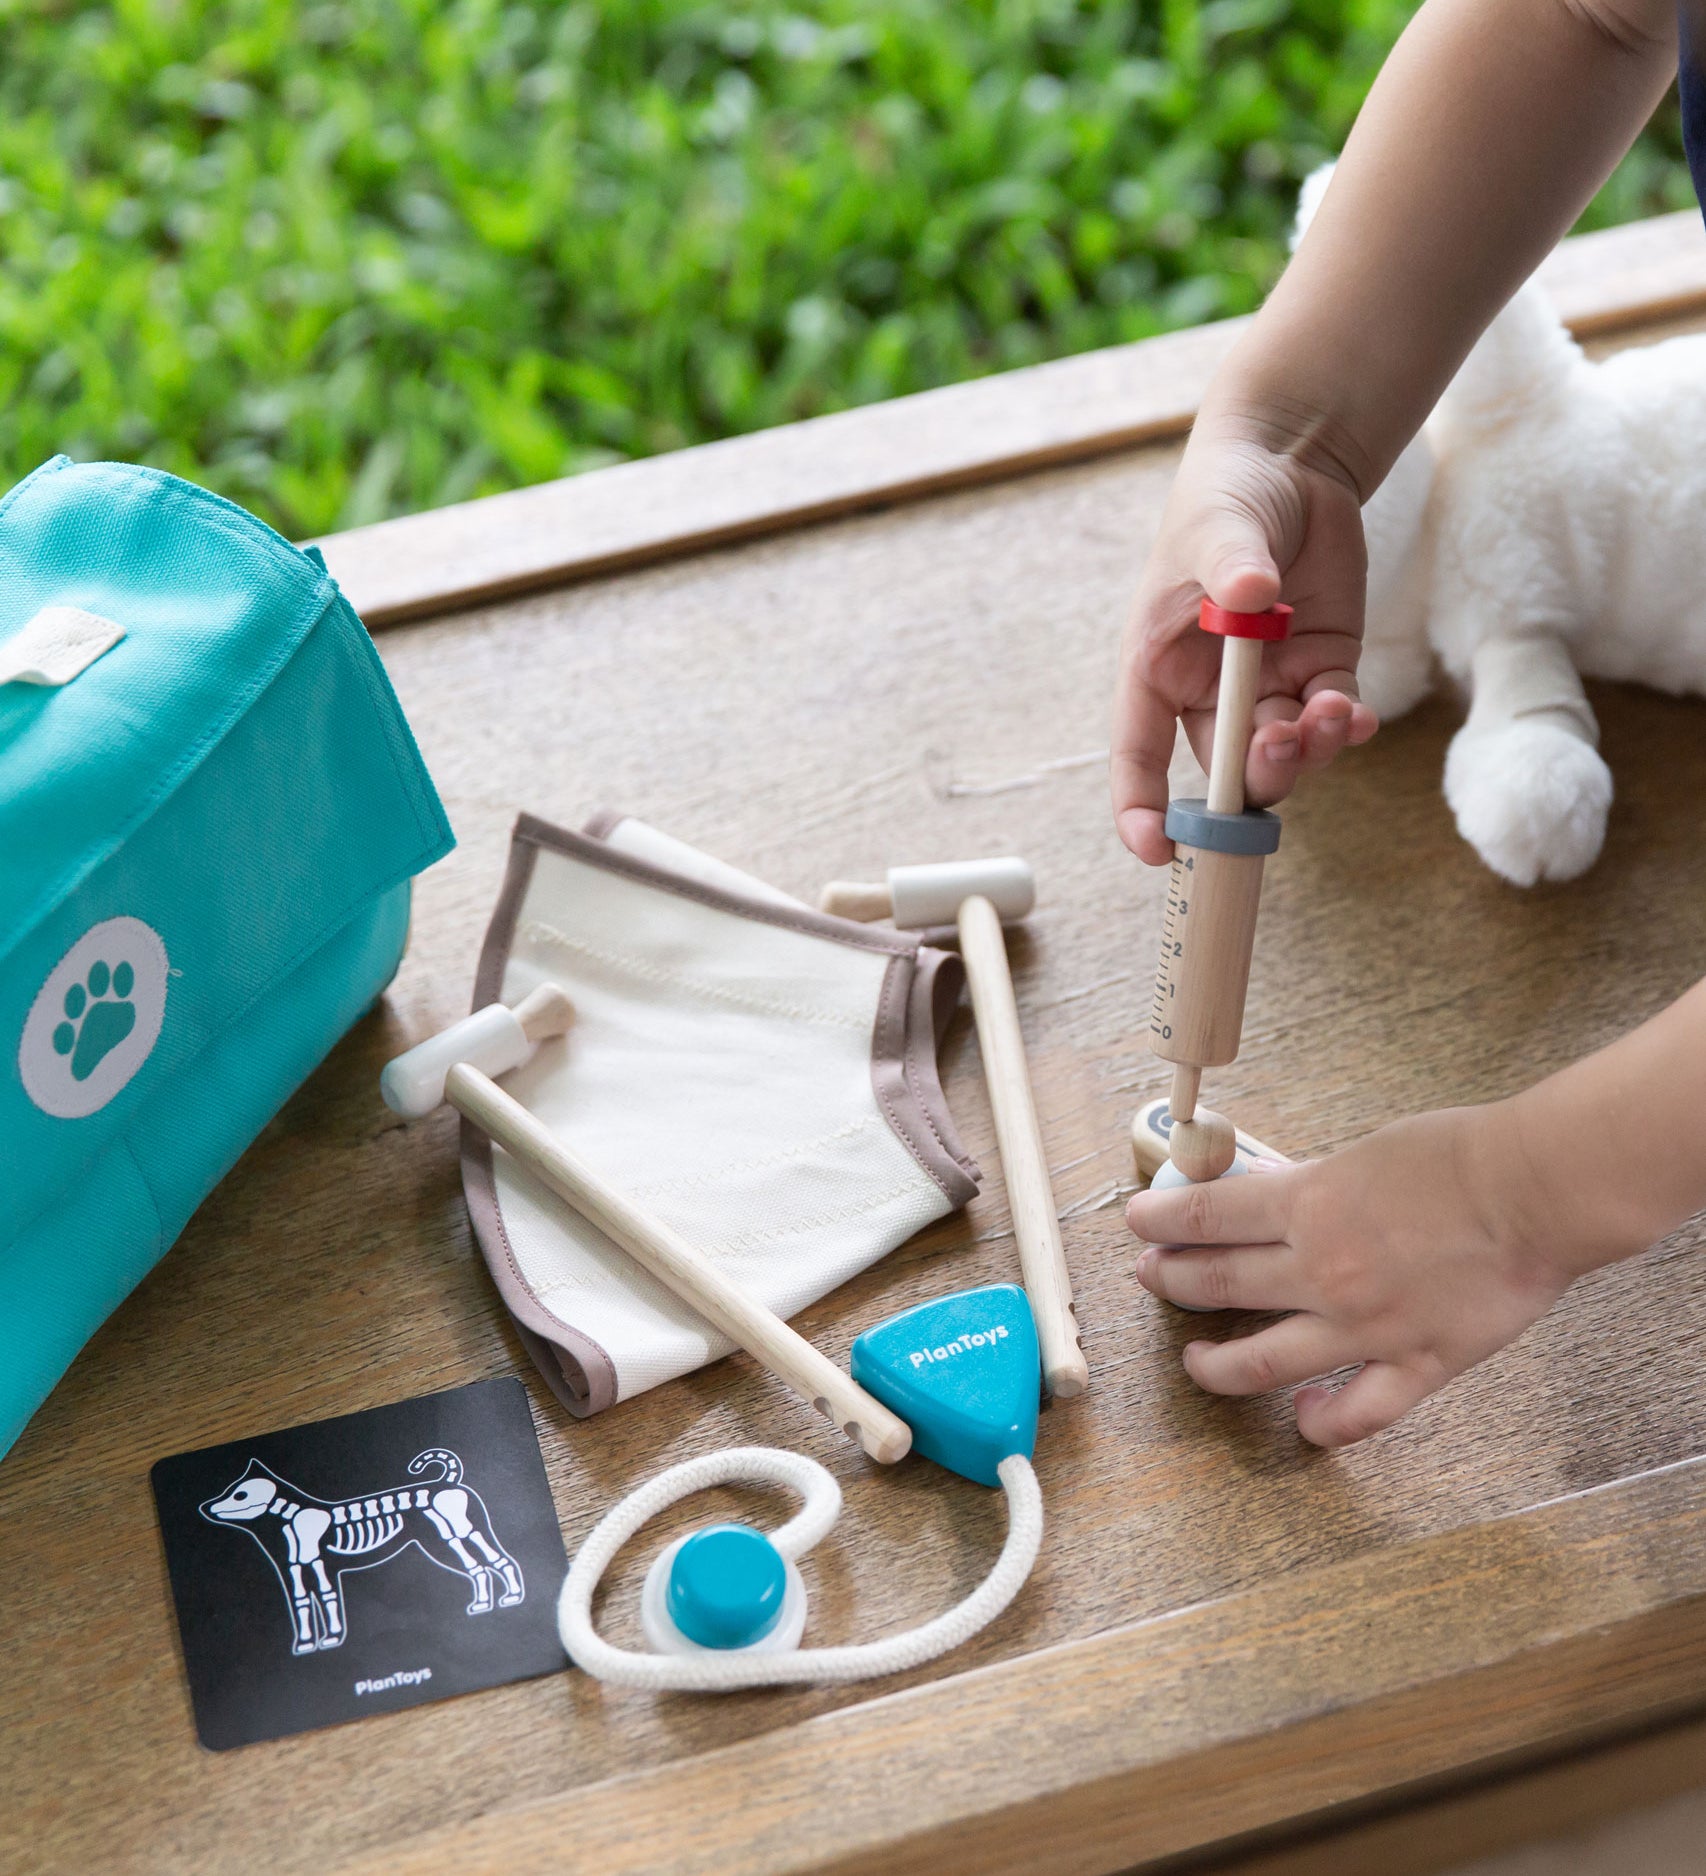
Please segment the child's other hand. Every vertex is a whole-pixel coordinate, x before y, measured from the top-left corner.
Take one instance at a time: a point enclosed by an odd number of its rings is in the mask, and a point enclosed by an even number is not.
[[[1303,771],[1324,766],[1346,745],[1368,741],[1378,725],[1373,712],[1358,700],[1355,675],[1363,626],[1365,555],[1358,489],[1316,437],[1281,437],[1270,424],[1204,416],[1186,449],[1122,644],[1112,743],[1111,780],[1116,823],[1127,848],[1152,865],[1172,858],[1163,825],[1177,721],[1206,768],[1210,751],[1221,642],[1196,628],[1202,595],[1231,610],[1262,611],[1284,594],[1295,610],[1292,637],[1264,647],[1263,683],[1244,781],[1251,806],[1284,798]]]
[[[1342,1447],[1381,1431],[1447,1382],[1514,1339],[1548,1310],[1577,1273],[1606,1258],[1587,1221],[1532,1182],[1511,1103],[1430,1113],[1389,1126],[1320,1162],[1270,1166],[1244,1177],[1136,1195],[1126,1208],[1130,1228],[1151,1245],[1137,1260],[1139,1282],[1160,1298],[1209,1308],[1294,1312],[1281,1321],[1222,1342],[1194,1341],[1183,1352],[1187,1373],[1209,1392],[1243,1397],[1292,1386],[1358,1363],[1361,1371],[1338,1391],[1305,1385],[1293,1399],[1299,1432],[1320,1447]]]

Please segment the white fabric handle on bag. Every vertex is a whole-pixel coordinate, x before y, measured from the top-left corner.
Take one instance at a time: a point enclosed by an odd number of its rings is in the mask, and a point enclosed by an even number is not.
[[[1040,1548],[1043,1525],[1041,1491],[1032,1466],[1022,1455],[1009,1455],[997,1468],[1008,1504],[1008,1533],[996,1563],[981,1585],[955,1607],[919,1627],[868,1643],[767,1653],[736,1650],[667,1656],[621,1649],[603,1640],[592,1625],[591,1606],[598,1584],[615,1555],[650,1519],[675,1502],[716,1485],[739,1482],[775,1483],[790,1487],[805,1500],[802,1510],[769,1539],[789,1563],[806,1553],[833,1527],[841,1511],[841,1493],[832,1476],[818,1462],[774,1448],[731,1448],[680,1464],[646,1483],[617,1505],[594,1527],[575,1558],[558,1600],[559,1631],[566,1651],[583,1670],[613,1684],[663,1691],[717,1692],[779,1684],[851,1682],[899,1672],[925,1663],[969,1640],[1005,1610],[1028,1578]]]
[[[73,606],[54,605],[41,609],[15,635],[0,644],[0,684],[22,682],[43,687],[59,688],[70,682],[127,636],[123,627],[103,617]]]

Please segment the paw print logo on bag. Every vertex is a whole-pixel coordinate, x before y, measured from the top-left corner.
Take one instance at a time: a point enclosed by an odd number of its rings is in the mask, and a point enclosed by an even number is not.
[[[54,1029],[53,1046],[57,1054],[69,1056],[72,1079],[85,1082],[109,1053],[131,1033],[135,1025],[135,1005],[130,999],[135,979],[134,967],[126,960],[111,969],[103,959],[90,966],[86,982],[74,981],[64,994],[64,1020]]]
[[[100,1110],[129,1083],[153,1050],[163,1024],[169,977],[168,955],[158,934],[140,919],[121,917],[102,921],[83,935],[59,961],[36,995],[21,1036],[18,1061],[24,1088],[38,1109],[61,1119],[83,1118]]]

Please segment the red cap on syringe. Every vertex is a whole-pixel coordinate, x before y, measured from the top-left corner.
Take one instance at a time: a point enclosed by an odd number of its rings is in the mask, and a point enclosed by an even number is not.
[[[1201,604],[1199,623],[1203,630],[1220,636],[1271,641],[1284,640],[1288,635],[1293,608],[1282,603],[1260,612],[1240,612],[1221,607],[1205,597]]]

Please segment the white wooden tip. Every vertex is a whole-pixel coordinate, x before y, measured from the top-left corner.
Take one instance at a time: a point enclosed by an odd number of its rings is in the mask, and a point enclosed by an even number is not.
[[[1169,1159],[1190,1183],[1201,1183],[1217,1179],[1231,1167],[1237,1155],[1236,1134],[1233,1123],[1211,1109],[1199,1108],[1190,1121],[1175,1121],[1169,1133]]]
[[[574,1006],[566,991],[554,981],[545,981],[514,1007],[513,1013],[530,1043],[535,1044],[562,1034],[571,1026],[574,1016]]]
[[[455,1064],[467,1063],[493,1078],[528,1061],[538,1041],[561,1032],[572,1016],[572,1004],[557,985],[543,985],[513,1011],[499,1002],[485,1007],[392,1060],[382,1072],[380,1086],[385,1103],[405,1120],[420,1119],[444,1102],[446,1075]]]
[[[889,868],[888,884],[896,927],[914,929],[955,924],[962,902],[975,895],[988,899],[1004,923],[1024,918],[1035,905],[1035,881],[1030,866],[1022,859],[1013,856]]]
[[[833,881],[824,887],[819,897],[819,909],[827,914],[863,923],[873,922],[889,916],[892,910],[891,894],[887,885],[844,881]]]
[[[1080,1345],[1061,1354],[1045,1373],[1045,1380],[1050,1396],[1060,1399],[1071,1399],[1085,1392],[1089,1383],[1088,1364]],[[1074,1316],[1072,1322],[1074,1333],[1076,1326]]]
[[[841,1430],[871,1458],[881,1464],[892,1465],[907,1456],[912,1446],[911,1428],[896,1416],[867,1409],[859,1412],[858,1418],[848,1420]],[[837,1416],[827,1403],[820,1400],[818,1405],[832,1421]],[[874,1409],[880,1405],[872,1401],[869,1406]]]

